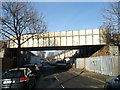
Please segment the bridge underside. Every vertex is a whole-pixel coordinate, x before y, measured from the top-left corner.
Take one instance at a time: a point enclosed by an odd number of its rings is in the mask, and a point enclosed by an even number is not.
[[[106,45],[84,45],[82,46],[59,46],[61,47],[58,46],[54,47],[56,46],[50,47],[33,47],[21,48],[21,51],[38,51],[51,50],[67,50],[80,49],[84,50],[91,49],[100,48]],[[17,48],[8,48],[11,50],[17,50]]]
[[[89,57],[97,51],[101,49],[101,48],[105,46],[106,45],[85,45],[87,46],[83,45],[85,46],[68,46],[54,47],[33,47],[25,48],[21,48],[21,51],[39,51],[52,50],[75,50],[75,49],[79,50],[79,53],[76,52],[73,56],[73,57],[78,58],[76,57],[80,58],[78,57],[84,58],[85,57]],[[7,48],[11,51],[9,52],[16,52],[17,48]],[[15,56],[16,56],[16,53],[12,54]]]

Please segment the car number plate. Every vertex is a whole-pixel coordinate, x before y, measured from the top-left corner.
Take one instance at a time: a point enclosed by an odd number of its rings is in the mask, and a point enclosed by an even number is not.
[[[9,84],[13,81],[3,81],[3,84]]]

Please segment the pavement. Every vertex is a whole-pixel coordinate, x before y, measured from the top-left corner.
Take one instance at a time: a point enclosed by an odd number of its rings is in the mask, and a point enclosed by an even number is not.
[[[105,83],[105,82],[107,79],[115,77],[116,76],[111,76],[98,73],[94,72],[84,71],[86,70],[82,70],[75,68],[73,68],[68,71],[72,73],[77,73],[75,74],[79,75],[93,79],[103,83]]]

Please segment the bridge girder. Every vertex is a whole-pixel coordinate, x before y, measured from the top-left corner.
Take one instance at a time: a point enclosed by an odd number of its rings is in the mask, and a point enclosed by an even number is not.
[[[85,49],[89,48],[102,47],[106,45],[84,45],[82,46],[58,46],[54,47],[56,46],[48,47],[33,47],[21,48],[21,51],[38,51],[51,50],[67,50],[80,49]],[[8,48],[11,50],[17,50],[17,48]]]

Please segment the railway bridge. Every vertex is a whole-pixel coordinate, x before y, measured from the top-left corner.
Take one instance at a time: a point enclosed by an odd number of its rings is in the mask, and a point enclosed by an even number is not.
[[[50,32],[34,34],[26,34],[22,35],[21,39],[21,43],[22,42],[26,41],[22,46],[21,45],[21,50],[30,50],[34,51],[45,50],[60,50],[73,49],[77,49],[81,47],[83,48],[90,47],[95,47],[106,45],[106,34],[105,36],[106,29],[88,29],[86,30],[78,30],[66,31],[54,32]],[[11,48],[17,48],[17,44],[10,40],[8,44],[8,47]],[[27,39],[31,37],[32,35],[33,37],[27,41],[26,42]],[[10,38],[14,39],[13,37]]]

